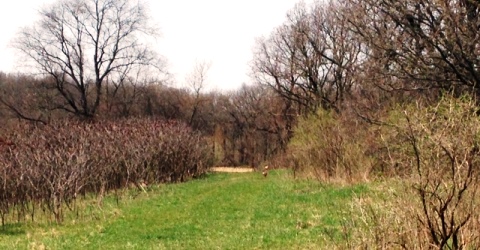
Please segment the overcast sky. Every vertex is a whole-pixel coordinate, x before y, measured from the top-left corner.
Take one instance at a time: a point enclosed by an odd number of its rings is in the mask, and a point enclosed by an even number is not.
[[[267,35],[285,20],[286,12],[293,7],[300,0],[148,0],[151,14],[160,27],[161,37],[157,43],[158,51],[166,57],[169,63],[169,70],[175,77],[177,84],[184,84],[186,75],[191,71],[196,61],[204,61],[211,62],[211,67],[208,73],[207,83],[210,89],[226,90],[237,88],[243,83],[249,83],[248,73],[249,69],[248,64],[252,57],[252,49],[255,43],[255,38],[263,35]],[[9,48],[10,42],[20,27],[27,26],[34,22],[39,8],[45,4],[51,3],[56,0],[14,0],[0,2],[0,71],[12,73],[18,70],[18,59],[15,55],[15,50]]]

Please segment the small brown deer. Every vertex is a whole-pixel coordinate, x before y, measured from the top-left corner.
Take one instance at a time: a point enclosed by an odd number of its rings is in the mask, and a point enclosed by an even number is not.
[[[266,177],[267,177],[269,168],[268,166],[269,165],[265,166],[262,172],[263,176]]]

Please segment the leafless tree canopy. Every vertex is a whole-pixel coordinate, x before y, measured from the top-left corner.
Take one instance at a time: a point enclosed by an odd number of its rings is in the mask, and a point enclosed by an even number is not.
[[[330,109],[339,110],[338,106],[346,97],[355,83],[354,77],[361,54],[361,44],[354,40],[353,34],[347,28],[347,21],[341,11],[346,11],[343,6],[333,2],[329,4],[319,3],[310,8],[303,4],[299,4],[288,14],[286,23],[276,29],[268,38],[259,40],[252,66],[252,70],[256,81],[272,87],[281,95],[287,99],[295,102],[308,109],[320,107]]]
[[[344,102],[353,92],[357,94],[372,86],[379,87],[375,91],[418,91],[429,94],[436,93],[440,90],[453,91],[457,94],[474,91],[479,96],[480,34],[480,2],[471,0],[408,0],[404,1],[388,0],[334,0],[317,2],[311,5],[301,3],[288,13],[286,22],[274,30],[271,36],[258,40],[252,67],[255,81],[271,87],[287,100],[295,102],[308,109],[320,107],[339,111]]]
[[[20,33],[14,45],[31,59],[40,72],[49,76],[53,82],[47,86],[56,89],[61,97],[59,102],[55,103],[53,109],[61,109],[80,116],[91,117],[96,113],[102,99],[103,86],[107,80],[119,84],[130,76],[133,71],[137,76],[139,71],[147,67],[159,69],[163,68],[162,62],[156,54],[147,45],[148,38],[156,36],[156,29],[150,23],[145,4],[137,1],[123,0],[62,0],[40,11],[41,20],[33,26],[26,28]]]
[[[479,72],[480,49],[479,40],[480,18],[479,14],[480,6],[479,1],[467,0],[408,0],[404,1],[384,0],[355,0],[351,1],[343,1],[353,9],[348,21],[354,33],[358,34],[361,40],[371,48],[370,59],[370,67],[377,76],[385,76],[382,86],[391,89],[423,90],[436,88],[459,91],[470,90],[474,89],[478,93],[480,77]]]
[[[204,102],[205,102],[205,98],[202,99],[201,92],[206,86],[207,82],[207,78],[208,72],[211,66],[211,62],[203,61],[199,61],[195,63],[195,64],[192,70],[186,77],[186,83],[188,87],[192,93],[194,97],[190,118],[188,123],[190,126],[194,125],[195,119],[197,114],[199,110],[199,106]]]

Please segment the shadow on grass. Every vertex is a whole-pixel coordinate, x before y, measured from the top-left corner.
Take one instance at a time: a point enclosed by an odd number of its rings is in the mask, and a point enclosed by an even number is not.
[[[24,225],[20,223],[15,223],[11,224],[5,224],[4,226],[0,226],[0,235],[9,236],[14,236],[21,235],[26,233],[25,230]]]
[[[200,180],[209,178],[212,174],[211,172],[205,172],[207,173],[202,173],[201,175],[193,177],[193,180]]]

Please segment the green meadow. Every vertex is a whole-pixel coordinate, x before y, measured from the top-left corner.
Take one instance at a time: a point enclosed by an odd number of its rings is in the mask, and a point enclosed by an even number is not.
[[[112,194],[99,206],[95,198],[81,200],[83,211],[70,211],[62,225],[39,221],[6,225],[0,232],[0,249],[320,249],[328,249],[336,242],[342,240],[344,221],[352,199],[368,192],[368,188],[364,185],[345,186],[329,184],[321,184],[315,181],[295,180],[286,170],[270,171],[269,177],[265,178],[259,173],[211,173],[201,178],[186,183],[161,185],[147,188],[146,192],[135,189],[126,190],[116,196]]]

